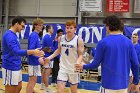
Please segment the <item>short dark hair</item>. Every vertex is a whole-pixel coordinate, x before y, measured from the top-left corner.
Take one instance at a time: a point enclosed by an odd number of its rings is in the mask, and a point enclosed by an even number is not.
[[[138,33],[134,33],[133,35],[138,36]]]
[[[110,15],[112,16],[107,16],[103,21],[104,24],[106,24],[106,26],[109,26],[109,30],[112,31],[122,30],[122,23],[119,17],[118,17],[114,15]]]
[[[57,32],[57,34],[61,32],[63,32],[63,30],[62,29],[58,29]]]
[[[51,25],[47,25],[46,28],[46,32],[48,32],[49,28],[50,30],[52,26]]]
[[[15,16],[17,17],[13,18],[12,22],[12,26],[14,26],[16,23],[21,24],[22,22],[26,23],[26,21],[23,17],[19,16]]]

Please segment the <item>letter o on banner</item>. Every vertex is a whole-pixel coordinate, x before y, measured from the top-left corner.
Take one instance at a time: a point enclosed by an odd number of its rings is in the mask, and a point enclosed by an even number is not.
[[[90,33],[88,28],[86,27],[81,27],[78,32],[78,36],[83,37],[83,36],[82,32],[85,31],[85,34],[84,37],[85,35],[84,39],[85,41],[83,42],[87,43],[89,41],[90,37]]]

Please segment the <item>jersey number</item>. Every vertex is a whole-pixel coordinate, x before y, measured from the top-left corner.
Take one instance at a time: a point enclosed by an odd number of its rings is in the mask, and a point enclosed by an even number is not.
[[[66,49],[65,53],[68,57],[69,53],[69,51],[70,50]]]

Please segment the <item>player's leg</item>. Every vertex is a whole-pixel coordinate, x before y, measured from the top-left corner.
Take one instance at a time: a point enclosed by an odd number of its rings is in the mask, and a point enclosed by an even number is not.
[[[57,93],[64,93],[64,89],[66,85],[66,82],[64,81],[57,81]]]
[[[50,68],[45,68],[45,73],[44,77],[45,77],[44,81],[45,83],[45,87],[48,87],[49,83],[49,77],[51,73],[52,69]]]
[[[70,85],[71,93],[77,93],[77,88],[78,84],[72,84]]]
[[[57,93],[64,93],[64,89],[67,81],[68,81],[68,77],[67,73],[61,72],[59,69],[57,80]]]
[[[35,85],[37,80],[37,76],[41,76],[41,72],[40,65],[34,66],[29,65],[28,67],[29,79],[26,89],[26,93],[33,93]]]
[[[44,90],[45,85],[44,81],[45,77],[45,69],[46,68],[42,67],[41,76],[41,84],[40,89],[43,90]]]
[[[20,92],[22,88],[22,82],[19,82],[18,86],[16,86],[16,92],[14,93],[20,93]]]
[[[44,81],[45,86],[44,91],[44,93],[49,93],[47,92],[52,93],[53,92],[49,87],[48,89],[49,83],[49,77],[51,73],[52,69],[53,68],[45,68]]]
[[[69,81],[71,85],[70,84],[71,93],[77,93],[77,88],[78,84],[80,81],[80,74],[79,73],[75,73],[73,74],[68,74],[69,78],[69,80],[67,81]]]
[[[26,93],[33,93],[35,85],[37,80],[37,76],[30,76],[29,79],[26,89]]]
[[[16,86],[12,86],[14,85],[10,86],[12,85],[6,85],[5,88],[5,92],[8,93],[15,93],[16,91]]]
[[[2,69],[3,82],[5,86],[5,89],[6,93],[20,93],[22,86],[22,77],[21,70],[17,71],[8,70],[3,68]]]

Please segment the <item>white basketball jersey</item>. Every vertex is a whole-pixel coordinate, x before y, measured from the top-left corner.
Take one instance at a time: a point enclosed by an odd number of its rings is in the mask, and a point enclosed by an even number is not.
[[[66,35],[63,35],[61,38],[60,42],[61,50],[60,65],[60,71],[64,72],[73,73],[74,73],[74,68],[78,58],[78,52],[77,54],[78,49],[77,51],[78,43],[78,37],[76,34],[73,39],[69,41],[66,40]]]

